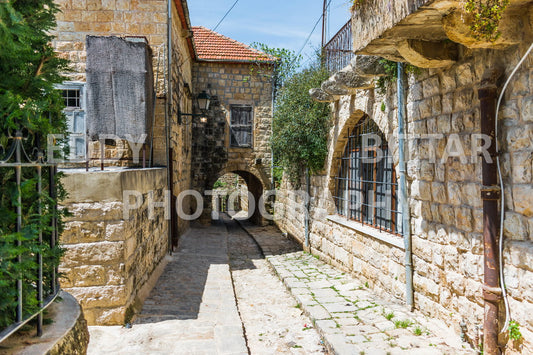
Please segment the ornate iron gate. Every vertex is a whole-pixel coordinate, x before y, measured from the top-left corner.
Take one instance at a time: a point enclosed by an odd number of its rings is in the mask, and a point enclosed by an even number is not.
[[[15,135],[9,138],[9,144],[7,150],[0,146],[0,176],[14,172],[13,181],[16,185],[16,193],[13,197],[13,203],[16,220],[12,230],[8,231],[20,234],[15,243],[16,247],[22,250],[25,242],[30,243],[37,241],[37,245],[42,246],[47,242],[51,250],[56,247],[58,236],[57,206],[55,202],[57,186],[55,180],[57,172],[57,166],[46,162],[43,152],[35,148],[29,155],[24,146],[22,132],[17,131]],[[21,273],[12,283],[16,288],[16,317],[15,321],[0,331],[0,343],[32,319],[37,318],[37,336],[42,335],[43,312],[57,297],[60,289],[58,281],[57,266],[45,267],[51,261],[43,259],[43,248],[29,249],[24,255],[19,254],[11,260],[3,260],[0,254],[0,261],[16,264],[21,264],[24,258],[35,258],[36,264],[35,271],[36,275],[31,275],[36,281],[24,286],[31,288],[37,295],[38,312],[25,312],[23,308],[25,303],[23,291],[23,281]],[[48,225],[41,225],[37,228],[38,240],[23,240],[23,216],[31,214],[41,222],[44,212],[49,212],[51,216]],[[22,192],[25,177],[30,176],[36,179],[37,206],[36,210],[24,210],[25,206],[22,199]],[[7,231],[2,231],[0,238],[4,239]],[[7,290],[3,291],[7,294]]]

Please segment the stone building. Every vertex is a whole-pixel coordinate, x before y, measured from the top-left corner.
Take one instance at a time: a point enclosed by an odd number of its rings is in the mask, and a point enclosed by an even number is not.
[[[500,26],[501,36],[494,42],[477,39],[470,34],[471,17],[463,11],[463,3],[444,1],[365,1],[353,8],[350,26],[354,56],[329,79],[310,93],[317,100],[330,103],[332,127],[328,140],[328,155],[323,173],[311,177],[310,251],[321,258],[354,274],[381,294],[409,301],[406,285],[411,259],[413,271],[414,307],[454,327],[476,348],[483,342],[484,305],[492,303],[500,307],[499,326],[504,324],[505,313],[499,286],[484,285],[485,232],[498,239],[499,212],[490,217],[483,204],[502,202],[490,196],[499,186],[489,188],[483,178],[487,172],[483,161],[486,146],[480,134],[496,132],[488,120],[487,107],[496,106],[497,94],[491,103],[483,105],[487,92],[500,94],[503,85],[533,40],[531,9],[529,3],[512,1],[504,13]],[[528,56],[509,83],[499,106],[497,139],[499,143],[504,202],[503,243],[503,270],[512,319],[519,323],[522,339],[515,342],[500,338],[500,347],[507,343],[507,353],[533,353],[533,298],[531,293],[533,280],[533,187],[532,172],[533,154],[532,69],[533,57]],[[304,243],[304,202],[286,181],[277,196],[277,224]],[[394,80],[382,91],[375,89],[375,81],[386,73],[379,58],[409,63],[420,68],[408,76],[403,87]],[[405,116],[405,166],[407,193],[407,213],[402,213],[400,143],[398,113]],[[501,71],[500,79],[490,78],[492,68]],[[492,270],[496,269],[499,252],[496,247]],[[412,246],[412,257],[406,256],[406,245]],[[413,242],[406,244],[403,237],[409,233]],[[494,162],[488,173],[497,174]],[[382,159],[374,159],[379,149]],[[368,161],[361,155],[366,150]],[[370,132],[371,138],[363,143]],[[486,229],[492,224],[495,230]]]
[[[66,222],[61,240],[67,252],[60,267],[64,275],[62,287],[76,296],[83,308],[89,324],[124,324],[140,305],[162,270],[165,255],[177,240],[178,235],[188,229],[188,221],[171,218],[167,210],[162,208],[149,209],[148,200],[174,202],[179,192],[190,188],[190,138],[191,127],[178,125],[177,111],[191,107],[193,101],[184,94],[184,87],[192,83],[192,66],[194,51],[186,1],[92,1],[57,0],[61,11],[58,15],[53,45],[60,54],[71,61],[71,72],[67,73],[69,80],[62,85],[67,104],[67,115],[70,119],[71,138],[84,136],[88,127],[103,125],[105,121],[95,124],[91,119],[103,119],[86,110],[97,107],[97,100],[111,100],[111,120],[126,101],[130,107],[121,109],[126,120],[135,112],[145,109],[151,113],[146,118],[146,138],[139,154],[139,159],[163,168],[144,170],[120,170],[105,168],[103,172],[66,171],[65,184],[71,198],[64,202],[74,213]],[[90,166],[99,166],[101,156],[105,165],[131,165],[132,147],[123,135],[117,136],[114,142],[86,136],[88,151],[81,149],[81,167],[87,158]],[[120,52],[118,46],[135,47],[139,44],[149,45],[147,68],[135,67],[128,55],[130,51]],[[94,78],[111,83],[111,91],[118,87],[117,92],[87,95]],[[127,219],[124,215],[128,202],[139,203]],[[95,39],[101,42],[98,54],[88,46]],[[123,200],[128,191],[135,191],[134,202]],[[87,71],[88,58],[93,60],[92,71]],[[156,101],[149,101],[150,91],[154,92]],[[102,61],[100,57],[111,57],[109,62]],[[141,87],[141,92],[132,91],[132,87]],[[166,32],[169,24],[171,43]],[[105,144],[102,155],[100,144]],[[169,199],[166,191],[172,191]],[[127,100],[119,99],[122,94]]]
[[[53,45],[60,55],[71,61],[71,72],[67,73],[68,79],[61,87],[68,107],[65,113],[69,116],[71,148],[78,161],[64,165],[68,167],[93,167],[90,171],[66,170],[65,185],[71,197],[63,202],[73,213],[66,221],[61,241],[66,251],[59,270],[63,273],[62,287],[74,295],[82,306],[89,324],[111,325],[127,323],[140,306],[165,266],[165,254],[178,244],[179,236],[188,231],[190,220],[177,212],[191,215],[196,209],[196,201],[186,195],[188,190],[211,191],[216,180],[227,172],[235,172],[245,180],[249,189],[258,199],[264,189],[269,188],[271,154],[268,144],[272,111],[272,70],[276,59],[202,27],[191,27],[186,0],[161,1],[157,0],[56,0],[62,11],[58,14]],[[201,112],[195,101],[204,90],[211,95],[211,108]],[[122,123],[147,135],[145,141],[129,141]],[[109,125],[116,137],[111,141],[98,137],[98,129]],[[146,166],[152,169],[120,169],[116,166]],[[206,206],[211,207],[211,196],[203,196]],[[135,164],[135,156],[146,162]],[[210,209],[202,216],[209,219]],[[92,129],[90,136],[85,137],[88,128]],[[107,167],[97,172],[101,163]]]
[[[248,190],[254,196],[254,200],[258,202],[264,190],[270,189],[271,173],[271,153],[269,140],[271,129],[273,102],[273,72],[277,59],[203,27],[193,27],[197,58],[193,68],[193,84],[200,90],[206,90],[213,97],[211,109],[206,120],[194,122],[192,147],[193,151],[192,169],[194,177],[192,183],[193,188],[201,193],[212,189],[215,182],[226,173],[236,173],[245,180]],[[211,210],[211,199],[204,199],[203,220],[210,220]],[[251,214],[254,221],[263,223],[257,207]]]

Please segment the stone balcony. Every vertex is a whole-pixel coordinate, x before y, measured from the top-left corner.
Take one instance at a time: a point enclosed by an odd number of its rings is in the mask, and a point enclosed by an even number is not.
[[[389,0],[368,0],[352,11],[353,50],[356,54],[373,55],[395,61],[408,62],[418,67],[427,68],[447,67],[453,64],[464,49],[486,48],[501,49],[517,44],[531,36],[531,2],[523,0],[511,0],[509,5],[503,14],[499,28],[502,35],[494,42],[479,40],[473,37],[470,31],[472,16],[464,12],[464,2],[444,0],[427,1],[416,0],[393,1]]]
[[[338,100],[340,96],[355,94],[357,90],[362,90],[374,87],[376,78],[385,74],[385,68],[379,59],[383,58],[398,62],[406,62],[420,68],[449,68],[458,61],[476,50],[486,49],[503,50],[521,43],[530,43],[533,36],[533,2],[524,0],[512,0],[503,13],[499,28],[500,36],[494,41],[476,39],[471,32],[472,16],[464,12],[464,3],[458,1],[440,0],[429,1],[415,0],[394,1],[390,0],[364,0],[362,4],[353,8],[351,21],[352,37],[352,49],[355,54],[350,63],[336,72],[318,88],[310,90],[310,94],[313,99],[320,102],[332,102]]]

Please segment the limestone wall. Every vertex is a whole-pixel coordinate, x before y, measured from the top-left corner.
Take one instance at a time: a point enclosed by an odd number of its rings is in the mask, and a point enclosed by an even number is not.
[[[168,66],[167,61],[168,46],[167,39],[167,1],[159,0],[114,0],[110,1],[100,0],[56,0],[62,11],[57,17],[56,37],[53,41],[54,48],[64,57],[71,61],[72,72],[67,74],[69,80],[85,82],[86,35],[117,36],[144,36],[152,49],[154,79],[157,97],[155,108],[155,119],[153,129],[153,162],[155,166],[166,166],[167,145],[166,147],[165,112],[168,108],[167,91]],[[174,196],[190,187],[191,136],[192,126],[178,125],[178,108],[183,112],[191,112],[192,101],[185,93],[185,85],[192,86],[192,61],[188,40],[189,21],[187,11],[178,11],[176,3],[182,6],[181,2],[177,1],[172,4],[172,95],[172,110],[169,114],[170,134],[170,146],[173,150],[173,188]],[[100,154],[98,142],[90,142],[91,166],[98,166]],[[176,237],[188,229],[188,221],[177,219],[174,228]],[[107,160],[105,165],[124,165],[124,162]],[[106,158],[114,157],[113,149],[106,149]],[[146,145],[146,154],[148,162],[150,151],[150,141]],[[190,209],[186,200],[184,210]],[[118,145],[124,145],[126,141],[121,141]],[[128,154],[120,156],[131,158]]]
[[[185,94],[187,85],[192,87],[192,69],[194,58],[191,58],[186,37],[187,32],[180,21],[172,21],[172,36],[173,40],[172,47],[172,111],[169,120],[171,129],[170,134],[170,144],[174,154],[171,158],[173,162],[173,193],[176,198],[180,192],[190,189],[191,185],[192,133],[192,124],[178,124],[178,110],[187,113],[192,113],[192,99]],[[177,236],[183,234],[189,227],[189,222],[177,217],[176,218],[176,224],[173,229],[175,242]],[[190,201],[186,199],[182,202],[183,210],[188,212],[190,209]],[[177,20],[178,16],[176,7],[172,6],[172,18]],[[163,134],[164,130],[162,126],[159,131]]]
[[[225,173],[240,169],[251,172],[268,185],[270,178],[271,153],[269,144],[272,116],[272,87],[271,66],[265,65],[261,66],[251,63],[240,64],[234,63],[199,62],[193,66],[194,88],[198,91],[205,90],[211,95],[216,97],[210,122],[206,123],[199,122],[195,125],[196,131],[195,138],[207,133],[209,139],[203,139],[199,138],[193,142],[195,148],[201,155],[193,161],[195,176],[192,186],[211,186],[221,176]],[[230,106],[235,105],[251,105],[253,109],[253,129],[252,148],[240,148],[230,147]],[[215,156],[204,154],[207,149],[213,149]]]
[[[57,16],[57,27],[55,33],[56,37],[52,42],[57,51],[71,61],[73,72],[68,74],[71,80],[85,81],[85,64],[86,58],[85,41],[86,35],[107,36],[145,36],[152,47],[155,59],[164,48],[160,46],[166,42],[167,2],[159,0],[115,0],[111,1],[99,0],[54,0],[62,11]],[[164,76],[161,71],[160,78]],[[154,69],[158,66],[155,62]],[[164,59],[164,51],[161,54]]]
[[[476,156],[472,157],[472,134],[480,133],[480,115],[477,89],[484,71],[498,63],[505,63],[506,78],[527,48],[520,46],[505,51],[467,50],[456,64],[447,69],[422,70],[419,75],[410,75],[407,100],[407,130],[409,134],[425,135],[439,134],[441,138],[427,137],[410,140],[407,160],[411,227],[413,237],[415,306],[428,315],[442,320],[459,330],[459,323],[464,319],[467,325],[467,338],[473,344],[479,344],[479,327],[483,322],[483,300],[482,296],[483,258],[481,182],[481,159]],[[357,95],[343,96],[332,105],[334,124],[329,137],[329,153],[324,173],[311,179],[312,208],[311,239],[312,251],[322,258],[351,272],[371,285],[377,292],[404,300],[405,296],[404,252],[401,238],[391,234],[379,239],[361,231],[365,229],[327,216],[336,215],[332,196],[338,160],[344,149],[346,133],[364,114],[368,114],[378,125],[386,136],[396,164],[398,159],[395,133],[397,110],[395,85],[391,86],[384,95],[372,90],[359,91]],[[533,282],[533,195],[532,165],[533,161],[532,60],[531,56],[516,74],[505,95],[500,112],[500,142],[503,153],[501,157],[505,185],[506,215],[504,226],[505,244],[504,260],[506,281],[513,318],[521,324],[524,343],[514,345],[524,353],[533,352],[533,299],[531,291]],[[303,241],[303,200],[289,193],[290,188],[285,181],[277,198],[277,222],[281,227]],[[464,162],[456,156],[441,160],[451,139],[461,143],[468,160]]]
[[[82,172],[67,172],[63,182],[70,197],[63,203],[73,216],[66,218],[65,229],[61,236],[61,242],[65,250],[60,267],[62,274],[61,287],[73,295],[80,302],[89,325],[102,325],[125,324],[128,307],[138,308],[151,282],[150,278],[157,277],[157,270],[168,250],[168,221],[165,217],[164,208],[154,208],[152,215],[148,207],[151,196],[155,203],[164,201],[163,193],[166,188],[166,169],[157,169],[131,170],[124,170],[86,173]],[[130,209],[129,218],[124,213],[124,195],[130,194],[128,190],[138,194],[139,207]],[[131,196],[129,203],[135,207],[136,198]]]

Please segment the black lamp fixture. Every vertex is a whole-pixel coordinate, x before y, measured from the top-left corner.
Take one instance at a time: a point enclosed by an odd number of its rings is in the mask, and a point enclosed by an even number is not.
[[[199,93],[193,101],[196,101],[196,105],[199,109],[201,113],[183,113],[178,107],[178,124],[182,125],[186,125],[190,124],[195,117],[204,118],[209,107],[211,99],[211,97],[204,89],[200,94]],[[193,102],[193,111],[195,106]],[[187,117],[190,117],[190,119],[186,120]]]

